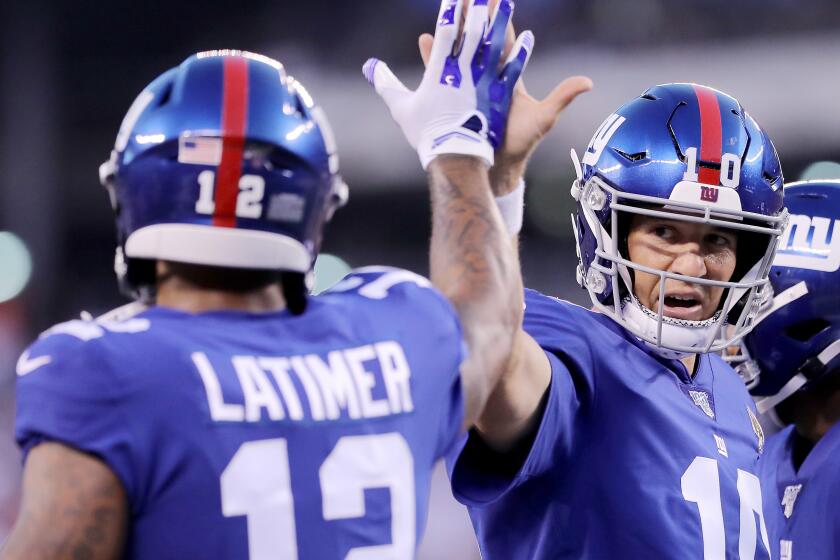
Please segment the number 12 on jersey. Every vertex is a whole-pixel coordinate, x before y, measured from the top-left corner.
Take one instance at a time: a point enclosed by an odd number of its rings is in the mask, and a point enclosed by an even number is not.
[[[696,503],[699,511],[704,551],[703,560],[726,560],[725,533],[718,466],[717,460],[705,457],[696,457],[681,478],[681,486],[684,499],[690,502]],[[760,481],[754,474],[738,469],[737,488],[740,500],[740,517],[739,554],[740,560],[754,560],[757,542],[755,515],[758,515],[761,537],[765,550],[770,551],[765,521],[763,514]]]
[[[413,557],[416,537],[414,464],[411,449],[399,433],[341,437],[319,469],[323,516],[326,521],[365,517],[365,489],[389,488],[391,503],[391,543],[350,549],[345,560],[393,560]],[[247,515],[249,558],[255,560],[278,558],[293,560],[298,558],[294,504],[287,441],[281,438],[242,443],[221,476],[222,513],[227,517]]]

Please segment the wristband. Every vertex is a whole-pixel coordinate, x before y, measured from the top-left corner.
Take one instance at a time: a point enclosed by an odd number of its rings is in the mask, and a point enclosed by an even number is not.
[[[517,235],[521,230],[523,223],[525,183],[524,178],[520,178],[518,185],[512,192],[495,198],[496,203],[508,231],[512,235]]]

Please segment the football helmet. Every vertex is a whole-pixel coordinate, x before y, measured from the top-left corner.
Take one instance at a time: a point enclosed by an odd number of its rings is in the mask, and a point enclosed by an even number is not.
[[[259,54],[233,50],[199,52],[155,79],[137,97],[124,118],[109,160],[100,166],[100,181],[108,190],[116,216],[118,244],[115,268],[123,290],[136,300],[154,299],[154,262],[158,259],[228,268],[270,270],[308,274],[319,249],[325,224],[348,197],[347,185],[340,178],[333,134],[324,114],[299,82],[287,75],[281,63]]]
[[[572,216],[579,260],[577,280],[589,293],[594,308],[608,315],[663,356],[675,359],[691,353],[717,351],[749,330],[756,315],[776,244],[787,220],[783,202],[783,179],[778,155],[769,137],[735,99],[717,90],[694,84],[666,84],[651,88],[610,115],[597,130],[580,162],[573,150],[572,156],[578,174],[571,191],[577,202],[577,212]],[[630,261],[626,249],[630,220],[634,214],[707,224],[734,231],[738,236],[737,268],[731,280],[724,282],[652,269]],[[700,322],[664,317],[665,281],[670,279],[725,288],[718,311],[713,317]],[[633,292],[633,275],[637,271],[659,276],[659,309],[644,308]]]
[[[840,264],[840,181],[809,181],[787,184],[785,199],[790,215],[789,225],[782,237],[770,274],[774,297],[764,305],[752,331],[742,341],[739,353],[728,359],[744,379],[761,412],[766,412],[798,390],[810,386],[840,371]]]

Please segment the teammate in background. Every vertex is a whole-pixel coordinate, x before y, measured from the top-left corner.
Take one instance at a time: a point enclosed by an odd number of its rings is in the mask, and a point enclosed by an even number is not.
[[[774,414],[786,428],[769,438],[758,466],[764,497],[764,510],[774,558],[782,560],[835,560],[840,556],[840,450],[840,298],[840,181],[811,181],[786,185],[785,203],[791,215],[789,226],[781,242],[770,275],[774,296],[758,320],[755,329],[745,337],[737,369],[756,398],[759,412]]]
[[[714,352],[727,346],[723,327],[731,324],[734,338],[752,324],[785,218],[781,169],[775,149],[765,133],[732,96],[695,84],[669,84],[651,88],[610,115],[596,132],[581,161],[573,156],[578,175],[571,190],[578,206],[573,221],[580,261],[576,274],[598,313],[527,290],[525,318],[511,365],[450,467],[455,497],[468,505],[485,559],[632,558],[770,558],[769,544],[756,465],[762,443],[752,401],[736,373]],[[521,221],[522,171],[541,134],[533,133],[519,160],[505,162],[517,172],[502,173],[492,185],[513,232]],[[515,127],[516,98],[511,109],[510,128]]]
[[[497,67],[513,5],[505,0],[491,22],[485,5],[476,0],[464,26],[465,46],[453,55],[462,3],[443,1],[431,61],[421,86],[399,113],[429,175],[434,211],[432,279],[454,308],[426,280],[404,270],[360,268],[321,297],[305,296],[305,278],[317,253],[324,225],[347,196],[326,119],[300,84],[287,76],[278,62],[238,50],[199,53],[149,84],[127,112],[111,158],[100,171],[116,212],[119,243],[116,272],[133,297],[146,303],[104,317],[60,324],[46,332],[19,360],[17,438],[26,456],[22,512],[1,558],[251,558],[412,558],[423,525],[432,465],[454,444],[463,427],[473,424],[507,361],[521,318],[517,261],[490,192],[487,168],[493,163],[493,134],[503,135],[511,93],[528,59],[531,43],[525,41],[500,72]],[[456,69],[463,76],[459,83],[443,80]],[[370,64],[371,76],[385,71]]]

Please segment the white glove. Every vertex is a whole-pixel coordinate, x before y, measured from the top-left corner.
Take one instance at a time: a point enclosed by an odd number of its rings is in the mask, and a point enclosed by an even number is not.
[[[442,0],[431,55],[421,83],[415,92],[408,90],[383,61],[374,58],[367,60],[362,72],[385,102],[412,147],[416,149],[424,171],[435,157],[444,154],[456,154],[480,157],[491,167],[494,162],[494,149],[502,144],[513,90],[530,57],[533,46],[533,34],[528,30],[519,37],[504,67],[499,72],[499,62],[505,41],[505,31],[513,12],[513,0],[500,0],[491,25],[488,19],[487,0]],[[462,8],[465,1],[471,2],[464,27],[460,51],[454,52],[458,39]]]

